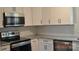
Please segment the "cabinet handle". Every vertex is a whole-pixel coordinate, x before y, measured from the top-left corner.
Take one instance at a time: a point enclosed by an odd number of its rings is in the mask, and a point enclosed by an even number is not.
[[[47,50],[47,45],[44,45],[44,49]]]
[[[43,40],[43,42],[48,42],[48,40]]]
[[[16,7],[12,7],[12,10],[15,11],[16,11]]]
[[[50,18],[48,21],[50,25]]]
[[[58,23],[61,23],[61,19],[58,19]]]
[[[41,19],[41,23],[42,25],[42,21]]]

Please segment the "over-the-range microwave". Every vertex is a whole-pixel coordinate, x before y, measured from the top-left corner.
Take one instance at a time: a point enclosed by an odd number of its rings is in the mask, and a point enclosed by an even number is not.
[[[25,19],[23,14],[15,13],[3,13],[3,26],[6,27],[13,27],[20,26],[24,26],[25,22]]]

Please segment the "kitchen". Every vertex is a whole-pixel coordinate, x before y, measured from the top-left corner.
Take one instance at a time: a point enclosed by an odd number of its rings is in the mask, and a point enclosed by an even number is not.
[[[79,51],[79,35],[78,37],[79,31],[79,23],[77,22],[79,22],[78,18],[79,20],[78,14],[79,16],[79,8],[77,7],[0,7],[0,51]],[[20,45],[24,45],[25,46],[20,46]],[[18,48],[15,47],[19,46],[18,47]],[[16,49],[13,49],[14,48]]]

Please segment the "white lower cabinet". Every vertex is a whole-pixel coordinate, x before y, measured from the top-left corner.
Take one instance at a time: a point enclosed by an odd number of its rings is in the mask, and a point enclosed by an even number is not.
[[[32,51],[38,51],[39,50],[38,39],[32,39],[31,41]]]
[[[73,45],[73,51],[79,51],[79,42],[73,42],[72,47]]]
[[[39,39],[39,50],[42,51],[53,51],[53,40],[51,39]]]
[[[10,45],[6,45],[1,47],[1,51],[10,51]]]
[[[51,39],[34,39],[31,41],[32,45],[32,51],[53,51],[53,40]]]
[[[1,45],[0,47],[0,52],[1,50]]]

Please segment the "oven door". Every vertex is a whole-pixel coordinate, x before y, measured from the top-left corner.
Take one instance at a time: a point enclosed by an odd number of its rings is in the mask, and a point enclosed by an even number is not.
[[[73,50],[72,45],[72,41],[60,40],[56,40],[52,41],[54,42],[54,51],[72,51]]]
[[[31,51],[31,41],[29,40],[23,40],[15,42],[14,42],[10,44],[10,50],[13,51]]]

